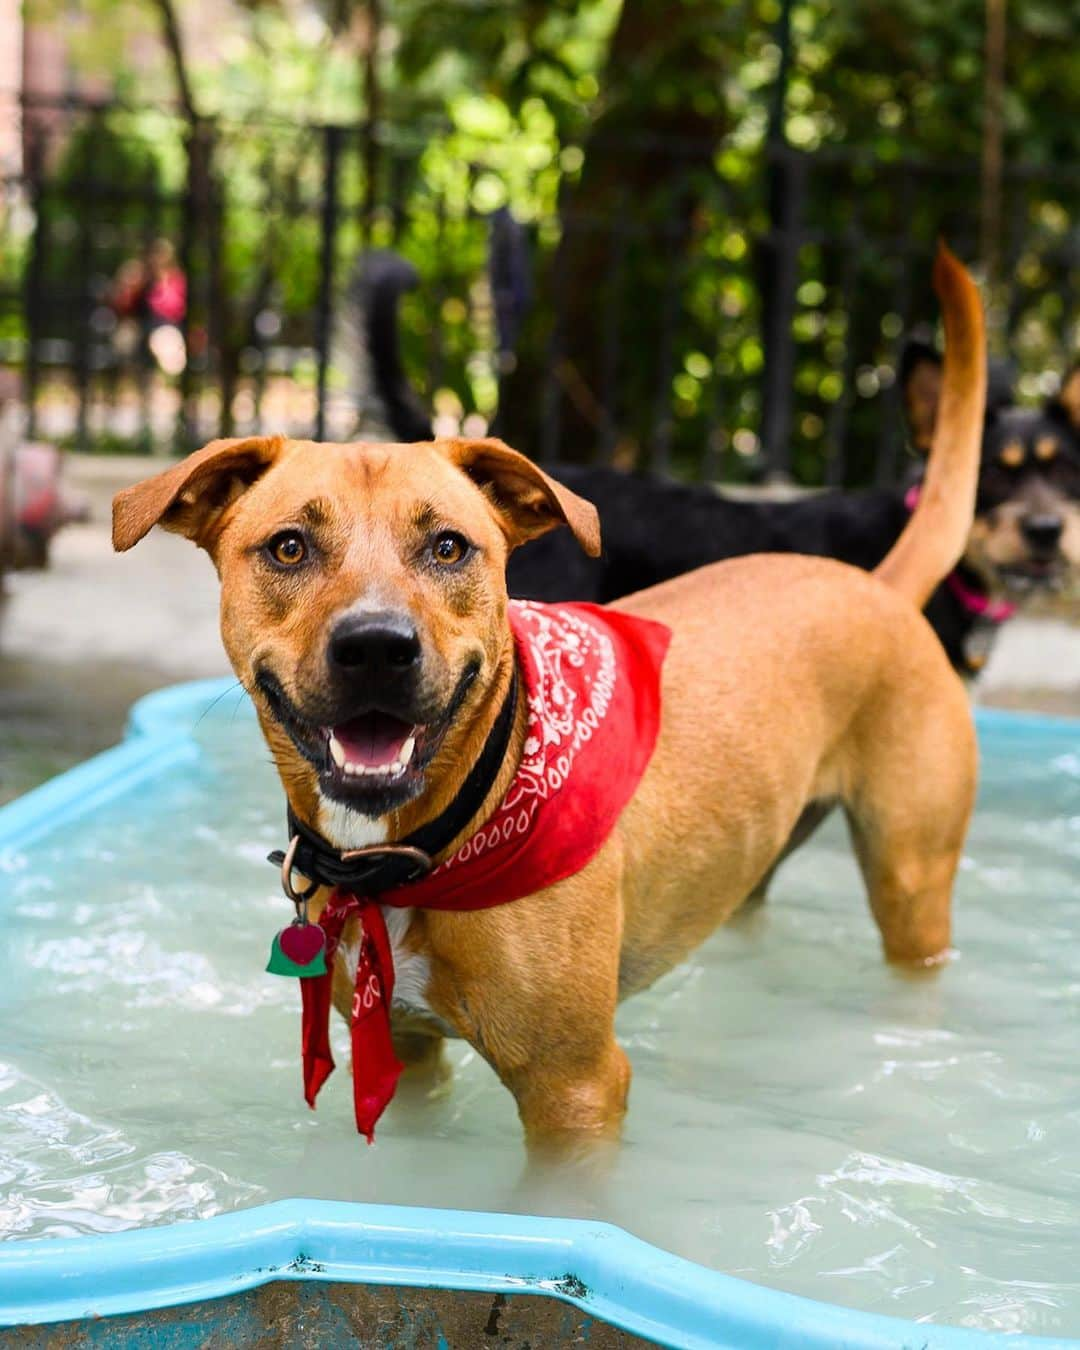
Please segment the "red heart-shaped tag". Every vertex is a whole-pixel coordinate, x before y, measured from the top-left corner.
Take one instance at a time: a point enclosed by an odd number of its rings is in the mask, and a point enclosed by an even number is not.
[[[322,927],[314,922],[301,925],[293,924],[281,931],[279,938],[281,950],[289,960],[299,965],[308,965],[319,955],[325,944],[325,934]]]

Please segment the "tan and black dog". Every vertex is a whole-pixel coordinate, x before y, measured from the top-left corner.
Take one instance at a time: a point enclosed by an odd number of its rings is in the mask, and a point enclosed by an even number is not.
[[[989,598],[1008,601],[1066,582],[1080,570],[1080,366],[1073,366],[1064,377],[1059,392],[1034,408],[1016,404],[1008,370],[999,370],[992,384],[984,428],[975,518],[961,564],[969,583]],[[941,399],[941,357],[925,343],[911,343],[905,353],[901,372],[915,446],[924,452],[929,449]]]
[[[824,559],[763,555],[712,565],[621,601],[615,608],[660,620],[674,633],[663,671],[663,719],[654,757],[611,836],[585,869],[533,897],[479,912],[400,910],[390,917],[400,985],[413,1012],[397,1047],[415,1062],[431,1063],[446,1028],[477,1046],[515,1097],[530,1145],[615,1136],[625,1109],[631,1069],[613,1034],[616,1004],[675,965],[742,904],[783,852],[808,807],[832,800],[844,807],[887,958],[920,966],[940,961],[950,945],[950,895],[976,787],[976,748],[967,697],[918,608],[961,555],[972,516],[985,392],[983,318],[976,290],[960,264],[943,250],[935,272],[948,337],[944,390],[925,487],[908,528],[875,575]],[[596,511],[500,442],[455,440],[396,446],[249,439],[214,442],[168,471],[119,494],[114,507],[114,546],[127,550],[157,522],[207,549],[221,577],[224,646],[258,713],[295,815],[342,850],[402,838],[451,802],[488,737],[512,677],[514,659],[504,578],[507,553],[523,541],[565,522],[588,553],[600,548]],[[351,632],[370,633],[378,624],[377,677],[360,709],[350,689]],[[336,762],[334,728],[362,714],[372,719],[370,754],[362,772]],[[519,707],[504,766],[464,839],[499,804],[522,750],[525,708]],[[353,992],[339,959],[334,1000],[346,1012]]]

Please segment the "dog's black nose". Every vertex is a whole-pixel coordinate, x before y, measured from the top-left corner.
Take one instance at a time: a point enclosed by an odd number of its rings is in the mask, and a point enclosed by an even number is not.
[[[379,612],[347,616],[338,622],[330,636],[328,652],[330,664],[342,671],[374,677],[386,677],[405,674],[413,669],[421,660],[421,643],[414,624],[407,615],[393,612]]]
[[[1060,517],[1052,514],[1039,514],[1026,517],[1021,521],[1021,528],[1024,536],[1031,548],[1040,553],[1051,553],[1059,546],[1065,522]]]

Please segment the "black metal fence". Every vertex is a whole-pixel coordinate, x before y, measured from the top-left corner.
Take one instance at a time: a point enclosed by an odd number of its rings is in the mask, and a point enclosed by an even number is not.
[[[583,156],[567,146],[557,160],[510,171],[474,147],[461,151],[446,128],[408,129],[259,123],[188,122],[167,111],[73,102],[23,107],[24,167],[5,180],[0,231],[0,364],[20,371],[32,432],[84,449],[181,451],[217,434],[263,430],[346,436],[355,422],[352,372],[336,363],[333,338],[343,284],[362,247],[393,247],[415,263],[421,284],[403,303],[401,347],[413,381],[446,426],[497,427],[534,456],[559,457],[569,416],[590,428],[591,454],[730,481],[772,471],[811,485],[891,479],[903,453],[903,422],[894,374],[905,333],[937,315],[928,279],[935,240],[942,233],[970,260],[978,237],[978,168],[974,163],[879,162],[834,148],[806,154],[779,144],[754,153],[717,152],[707,175],[688,167],[670,211],[619,200],[602,212],[575,210],[573,186]],[[1001,256],[1005,261],[1002,341],[1025,374],[1021,388],[1032,397],[1060,370],[1076,339],[1080,219],[1080,171],[1016,164],[1007,167]],[[116,311],[117,275],[161,239],[169,240],[188,288],[182,366],[166,374]],[[509,352],[490,278],[492,223],[507,204],[521,222],[530,275],[530,303],[516,314],[518,351]],[[599,261],[588,289],[600,351],[586,369],[568,355],[581,310],[580,278],[562,265],[585,235]],[[687,146],[627,146],[624,153],[680,156]]]

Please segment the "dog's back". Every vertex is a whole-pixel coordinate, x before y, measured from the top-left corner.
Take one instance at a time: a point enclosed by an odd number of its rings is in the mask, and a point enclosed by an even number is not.
[[[706,485],[678,483],[646,473],[623,473],[604,466],[556,465],[551,470],[559,480],[597,506],[603,524],[604,550],[601,559],[583,559],[571,540],[558,532],[531,542],[512,554],[507,571],[508,592],[515,597],[553,602],[574,598],[604,604],[710,563],[761,552],[797,553],[836,558],[869,571],[881,563],[909,520],[900,493],[885,488],[857,493],[827,493],[783,501],[732,499]]]
[[[975,791],[975,742],[967,698],[918,607],[960,554],[973,510],[985,385],[981,309],[974,285],[947,253],[935,269],[952,355],[946,359],[947,413],[939,423],[930,461],[936,493],[926,509],[920,504],[897,544],[872,575],[828,559],[764,555],[717,563],[617,602],[615,608],[664,622],[674,634],[664,669],[664,718],[658,751],[621,825],[627,864],[624,978],[627,989],[641,987],[690,950],[757,888],[793,837],[804,812],[842,802],[888,955],[900,961],[936,960],[948,946],[950,891]],[[918,698],[919,717],[911,718],[912,695]]]

